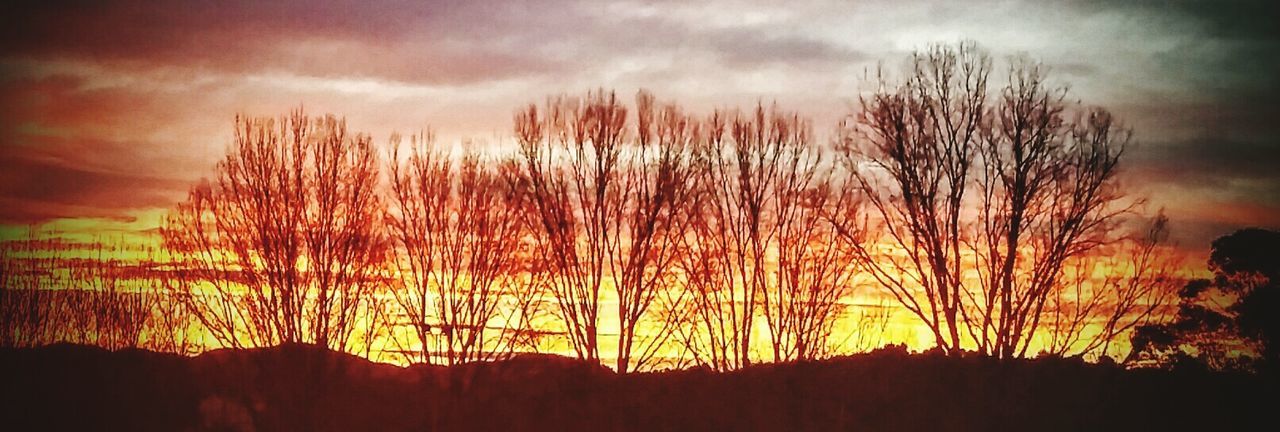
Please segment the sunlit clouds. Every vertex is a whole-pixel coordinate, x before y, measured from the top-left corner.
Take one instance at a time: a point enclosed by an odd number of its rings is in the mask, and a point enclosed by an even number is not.
[[[205,3],[21,4],[6,6],[1,52],[0,159],[0,219],[13,227],[65,218],[124,220],[172,206],[183,197],[188,185],[206,175],[229,143],[234,114],[273,115],[301,106],[313,113],[334,112],[384,146],[391,132],[435,131],[442,142],[510,143],[512,110],[546,95],[605,86],[627,93],[644,87],[700,112],[769,100],[813,118],[817,134],[825,135],[855,107],[878,63],[896,68],[910,51],[932,42],[974,39],[1000,57],[1025,53],[1044,60],[1060,79],[1072,83],[1072,97],[1109,107],[1137,133],[1126,171],[1154,208],[1166,207],[1180,244],[1200,245],[1234,225],[1277,225],[1276,147],[1276,33],[1264,19],[1275,10],[1265,2],[1237,2],[1235,8],[1214,8],[1187,1],[1163,6],[1100,1],[1054,2],[816,2],[788,3],[723,1],[695,4],[676,2],[456,2]]]

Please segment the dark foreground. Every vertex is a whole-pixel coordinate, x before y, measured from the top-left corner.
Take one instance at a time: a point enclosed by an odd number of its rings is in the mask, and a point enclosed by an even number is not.
[[[756,366],[737,373],[719,374],[698,370],[619,376],[607,370],[552,356],[523,356],[510,361],[450,368],[417,366],[404,369],[300,345],[241,351],[218,351],[191,358],[137,351],[110,352],[90,347],[62,345],[30,350],[0,350],[0,429],[19,430],[615,430],[1263,430],[1276,421],[1274,380],[1254,376],[1193,372],[1131,371],[1064,360],[998,362],[979,358],[954,359],[886,351],[813,363]]]

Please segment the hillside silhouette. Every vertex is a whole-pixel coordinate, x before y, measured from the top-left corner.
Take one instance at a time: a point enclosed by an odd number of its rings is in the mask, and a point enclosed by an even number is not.
[[[1188,370],[1129,370],[1106,364],[1088,364],[1074,359],[1000,360],[983,357],[909,353],[895,348],[819,361],[757,365],[725,374],[698,369],[620,375],[575,359],[546,355],[522,355],[509,360],[447,367],[387,365],[309,345],[285,345],[262,349],[213,351],[192,358],[139,350],[108,351],[97,347],[62,344],[38,348],[0,351],[1,414],[11,430],[769,430],[1252,430],[1268,418],[1265,410],[1276,396],[1274,376]]]

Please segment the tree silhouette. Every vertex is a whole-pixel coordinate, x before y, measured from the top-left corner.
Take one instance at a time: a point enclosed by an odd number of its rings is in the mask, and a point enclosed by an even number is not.
[[[1270,368],[1277,364],[1276,326],[1275,315],[1280,306],[1277,300],[1280,266],[1276,253],[1280,248],[1280,233],[1251,227],[1214,240],[1208,266],[1215,276],[1212,280],[1200,279],[1188,282],[1178,294],[1180,299],[1177,315],[1172,322],[1148,324],[1138,327],[1131,339],[1133,349],[1127,361],[1168,366],[1198,365],[1218,369]]]
[[[73,326],[80,332],[76,342],[96,345],[112,350],[142,346],[144,332],[150,329],[161,299],[159,293],[151,290],[151,278],[137,273],[134,269],[116,259],[107,257],[103,246],[99,245],[95,258],[80,261],[71,267],[68,278],[73,288],[71,314]]]
[[[32,347],[55,341],[61,311],[58,293],[51,289],[57,281],[54,273],[58,270],[58,255],[36,256],[32,253],[39,250],[35,232],[30,232],[26,240],[10,240],[0,245],[0,347]]]
[[[622,216],[620,166],[626,130],[626,109],[613,94],[596,91],[581,100],[561,97],[548,102],[545,112],[541,113],[534,104],[515,114],[515,126],[523,172],[536,241],[560,317],[571,345],[578,357],[593,362],[599,362],[599,343],[600,297],[612,256],[611,247],[620,235]]]
[[[794,271],[814,263],[807,251],[821,210],[800,208],[822,204],[822,188],[812,191],[820,159],[815,155],[808,124],[797,115],[758,105],[751,111],[717,111],[706,121],[705,134],[695,149],[699,198],[690,236],[686,236],[681,270],[690,296],[693,329],[683,338],[698,361],[720,371],[748,366],[752,360],[752,340],[756,316],[765,311],[772,329],[775,358],[790,357],[811,353],[816,342],[804,339],[824,326],[812,319],[826,314],[796,314],[795,305],[827,307],[809,300],[822,300],[826,295],[809,296],[815,290],[831,289],[829,278],[803,279]],[[788,229],[788,249],[779,254],[780,229]],[[808,220],[791,224],[801,210]],[[782,262],[791,268],[779,269]]]
[[[1110,242],[1109,234],[1119,216],[1129,208],[1118,203],[1124,197],[1115,185],[1116,168],[1131,133],[1118,126],[1110,113],[1098,108],[1086,110],[1076,121],[1065,120],[1064,90],[1053,90],[1045,85],[1045,71],[1042,65],[1019,59],[1012,65],[1008,83],[993,110],[993,127],[980,142],[981,166],[978,182],[982,223],[978,227],[976,250],[981,294],[975,302],[978,350],[999,357],[1024,356],[1039,326],[1047,299],[1061,288],[1061,275],[1066,261],[1091,253],[1097,246]]]
[[[615,367],[620,374],[650,368],[664,359],[731,371],[768,358],[776,362],[820,358],[855,334],[833,334],[863,275],[930,331],[935,347],[954,356],[967,349],[996,358],[1025,357],[1033,347],[1054,355],[1119,356],[1116,341],[1133,332],[1134,361],[1178,362],[1197,350],[1220,366],[1252,348],[1274,362],[1275,267],[1267,256],[1269,232],[1243,231],[1215,242],[1211,268],[1219,277],[1184,286],[1176,322],[1160,323],[1179,281],[1163,214],[1137,235],[1124,236],[1140,212],[1116,179],[1131,133],[1107,110],[1069,101],[1066,89],[1052,85],[1047,67],[1026,58],[1013,58],[999,88],[989,85],[993,59],[973,42],[932,46],[914,54],[900,80],[880,70],[875,87],[840,128],[829,159],[806,117],[761,103],[748,110],[720,109],[703,118],[641,90],[632,108],[605,89],[524,106],[514,115],[514,155],[449,154],[428,135],[413,138],[407,155],[394,135],[385,187],[372,141],[332,115],[313,119],[298,111],[278,119],[236,117],[234,142],[214,171],[167,218],[160,234],[173,259],[162,266],[133,266],[112,258],[60,264],[6,254],[0,267],[1,344],[20,347],[67,339],[117,348],[145,345],[176,352],[192,352],[192,327],[228,348],[305,342],[371,356],[378,339],[411,352],[417,362],[455,364],[501,358],[521,349],[537,349],[541,336],[563,337],[579,359],[598,364],[617,322]],[[881,307],[861,311],[855,346],[866,348],[881,342],[865,333],[885,330],[891,310]],[[537,323],[544,301],[558,323]],[[76,286],[66,293],[46,289],[58,283]],[[386,326],[409,325],[408,337]],[[1217,293],[1234,302],[1214,304]]]
[[[854,117],[841,146],[842,162],[861,198],[847,203],[866,207],[877,217],[874,226],[856,225],[862,218],[846,217],[840,231],[849,245],[854,248],[865,271],[933,332],[936,346],[949,353],[961,350],[964,285],[962,278],[965,225],[962,216],[971,181],[970,176],[984,130],[988,126],[987,83],[991,62],[988,55],[970,42],[956,47],[937,45],[912,57],[907,77],[901,84],[893,84],[881,74],[880,86],[872,96],[861,98],[861,111]],[[884,246],[901,253],[881,253]]]
[[[190,316],[164,287],[168,274],[157,269],[154,250],[141,247],[144,257],[133,263],[115,255],[137,247],[124,244],[99,241],[71,244],[59,239],[41,241],[33,230],[26,241],[5,241],[0,247],[0,347],[31,347],[60,342],[95,345],[111,350],[142,348],[164,352],[189,353],[192,332]],[[73,250],[83,257],[65,253]]]
[[[1046,67],[1024,58],[1012,59],[1006,84],[993,99],[987,86],[991,62],[988,54],[970,41],[955,46],[935,45],[913,56],[904,81],[896,84],[881,76],[879,89],[861,101],[862,109],[853,119],[841,147],[844,166],[855,181],[856,199],[847,199],[838,231],[856,252],[865,270],[933,333],[936,347],[953,354],[971,345],[982,353],[1002,358],[1025,356],[1042,327],[1047,303],[1069,287],[1062,274],[1069,264],[1120,240],[1111,233],[1133,207],[1116,183],[1117,168],[1131,134],[1102,108],[1079,108],[1065,102],[1066,91],[1048,86]],[[865,208],[873,217],[870,224],[852,216]],[[1125,306],[1133,306],[1131,289]],[[1112,321],[1104,333],[1115,331]]]
[[[179,289],[190,294],[188,308],[209,334],[225,347],[258,346],[299,341],[345,351],[362,305],[381,283],[385,244],[378,222],[382,210],[377,191],[378,165],[368,136],[347,134],[345,122],[332,116],[313,119],[298,111],[278,120],[237,118],[235,141],[224,160],[217,165],[215,179],[192,188],[189,198],[167,217],[162,233],[166,247],[177,256],[185,278]]]
[[[644,367],[664,348],[677,321],[670,301],[662,304],[667,310],[653,311],[659,299],[670,300],[669,292],[674,290],[676,262],[680,253],[680,245],[689,228],[689,206],[693,198],[691,149],[700,134],[697,119],[687,115],[675,104],[657,105],[652,94],[642,91],[637,95],[635,137],[624,153],[620,204],[622,208],[621,233],[612,238],[610,268],[617,294],[619,327],[616,370],[623,373]],[[652,328],[650,336],[640,339],[640,325],[647,317]]]
[[[419,343],[422,347],[420,361],[431,363],[433,355],[441,356],[449,364],[489,359],[511,347],[511,333],[487,331],[497,317],[507,290],[520,282],[515,263],[523,241],[517,194],[491,165],[486,164],[477,153],[466,153],[458,162],[434,148],[431,137],[414,138],[414,145],[405,162],[399,162],[399,137],[392,137],[391,183],[394,199],[387,221],[398,245],[397,250],[406,287],[395,291],[397,300],[413,326]],[[444,340],[440,352],[431,353],[432,326],[439,330]]]
[[[778,179],[770,194],[769,209],[776,232],[770,233],[765,256],[777,256],[762,263],[772,275],[760,295],[761,310],[768,329],[775,361],[812,359],[827,352],[829,339],[835,320],[842,308],[840,301],[852,293],[852,279],[856,272],[853,253],[839,244],[829,216],[836,202],[829,171],[806,136],[800,136],[797,143],[801,148],[777,162]]]
[[[1049,338],[1045,352],[1055,355],[1086,355],[1109,356],[1114,342],[1137,327],[1155,322],[1176,296],[1177,288],[1182,281],[1176,274],[1182,262],[1179,255],[1170,251],[1168,219],[1161,213],[1138,235],[1124,241],[1114,247],[1115,251],[1108,254],[1089,254],[1069,261],[1062,277],[1065,288],[1057,290],[1048,303],[1045,320]]]
[[[672,266],[687,225],[686,203],[691,197],[689,149],[698,133],[698,123],[673,104],[658,106],[649,92],[639,92],[634,123],[628,121],[627,109],[613,94],[602,90],[588,94],[583,100],[560,97],[549,102],[543,118],[535,105],[517,115],[516,127],[521,147],[520,162],[535,234],[559,311],[574,349],[582,358],[594,361],[599,357],[598,335],[600,288],[611,283],[617,296],[618,330],[616,368],[621,374],[646,365],[667,342],[673,315],[650,313],[657,300],[672,298],[663,294],[672,287]],[[652,318],[655,334],[642,337],[640,324]]]

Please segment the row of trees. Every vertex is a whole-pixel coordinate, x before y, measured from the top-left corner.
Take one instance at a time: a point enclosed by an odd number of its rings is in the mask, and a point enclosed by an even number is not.
[[[699,117],[641,91],[632,107],[605,90],[528,105],[516,112],[514,155],[449,154],[428,133],[404,143],[397,135],[384,165],[368,136],[348,133],[344,122],[331,116],[314,119],[297,112],[279,120],[237,118],[235,143],[211,180],[198,185],[167,220],[161,234],[173,258],[171,293],[219,345],[236,347],[301,342],[366,353],[378,335],[415,353],[415,361],[456,363],[490,359],[535,347],[547,335],[557,335],[582,359],[601,362],[602,338],[616,346],[614,364],[620,373],[653,366],[664,357],[687,359],[722,371],[767,358],[780,362],[828,355],[839,318],[862,285],[866,295],[886,294],[930,331],[936,347],[950,354],[969,349],[997,357],[1026,356],[1032,347],[1056,354],[1109,355],[1114,339],[1158,317],[1174,285],[1162,216],[1145,235],[1120,236],[1135,207],[1117,183],[1117,168],[1130,136],[1107,111],[1067,102],[1065,91],[1047,84],[1045,68],[1024,58],[1011,62],[1003,87],[992,91],[989,54],[967,43],[934,47],[914,55],[900,80],[883,74],[833,143],[818,142],[807,119],[774,107],[717,111]],[[882,331],[889,316],[873,314],[884,322],[859,320],[866,331]],[[616,333],[601,329],[616,320]]]
[[[165,352],[188,353],[197,347],[189,314],[183,309],[185,303],[164,290],[161,275],[155,269],[109,257],[118,251],[99,243],[86,249],[87,256],[71,257],[56,249],[57,243],[32,239],[7,241],[0,250],[0,347],[31,347],[61,342],[95,345],[110,349],[141,348]]]

